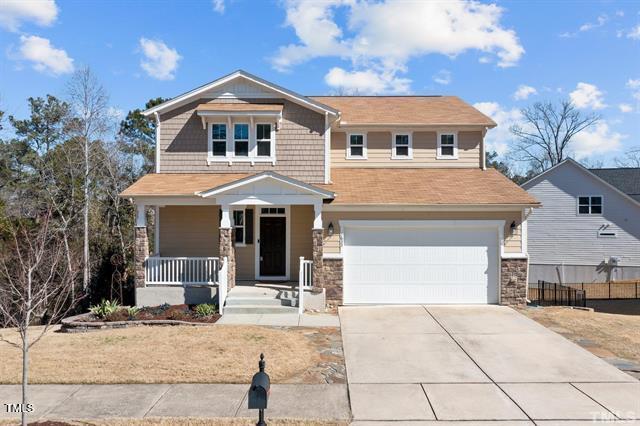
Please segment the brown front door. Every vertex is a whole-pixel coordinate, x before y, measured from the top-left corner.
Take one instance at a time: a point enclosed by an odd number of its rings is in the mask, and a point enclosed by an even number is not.
[[[260,217],[260,276],[286,276],[286,217]]]

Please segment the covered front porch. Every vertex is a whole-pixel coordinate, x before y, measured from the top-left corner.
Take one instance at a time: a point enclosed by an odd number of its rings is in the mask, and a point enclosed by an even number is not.
[[[186,303],[216,302],[223,311],[227,295],[236,285],[251,286],[256,284],[289,287],[288,297],[296,296],[292,305],[301,310],[313,299],[313,309],[318,309],[317,294],[322,293],[323,239],[322,207],[325,199],[331,199],[333,194],[310,185],[270,172],[249,176],[209,189],[197,192],[191,197],[134,197],[137,210],[136,237],[136,304],[149,306],[164,299]],[[150,207],[155,210],[154,253],[149,254],[146,217]],[[310,300],[304,301],[305,293]]]

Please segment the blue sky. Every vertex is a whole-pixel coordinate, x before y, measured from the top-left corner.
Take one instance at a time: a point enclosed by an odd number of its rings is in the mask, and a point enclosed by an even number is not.
[[[489,134],[489,143],[503,154],[509,149],[508,126],[520,119],[518,109],[536,101],[570,98],[587,113],[596,112],[604,117],[599,126],[580,136],[575,146],[576,157],[611,164],[627,150],[640,145],[640,3],[604,1],[576,2],[439,2],[331,0],[293,0],[111,1],[2,0],[0,8],[0,108],[19,117],[27,114],[26,97],[50,94],[64,97],[66,84],[74,70],[89,64],[106,88],[115,115],[143,105],[150,97],[172,97],[237,69],[243,69],[298,92],[311,95],[345,93],[455,94],[492,116],[501,125]]]

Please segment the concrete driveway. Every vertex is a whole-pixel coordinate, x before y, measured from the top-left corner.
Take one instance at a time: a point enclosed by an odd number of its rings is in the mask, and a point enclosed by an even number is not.
[[[374,306],[370,307],[344,307],[339,309],[351,405],[356,424],[366,424],[370,421],[414,420],[463,421],[498,421],[520,424],[573,421],[640,419],[640,382],[551,331],[510,308],[499,306]]]

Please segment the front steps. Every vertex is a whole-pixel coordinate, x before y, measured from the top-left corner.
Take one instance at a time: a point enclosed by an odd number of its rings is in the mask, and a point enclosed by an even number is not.
[[[224,314],[285,314],[298,313],[298,292],[293,290],[288,286],[249,286],[237,285],[228,292],[224,309]]]

